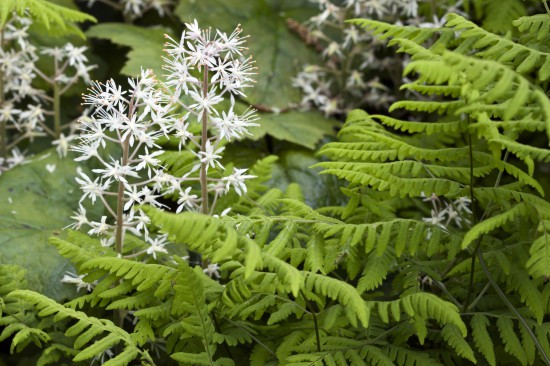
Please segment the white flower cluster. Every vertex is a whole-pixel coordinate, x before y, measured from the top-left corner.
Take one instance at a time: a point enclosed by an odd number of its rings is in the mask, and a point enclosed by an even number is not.
[[[305,65],[302,70],[293,80],[293,85],[304,93],[300,106],[307,108],[315,107],[324,112],[327,116],[345,113],[354,108],[365,107],[386,108],[392,101],[392,94],[386,85],[381,82],[380,75],[388,75],[388,79],[400,78],[401,65],[395,62],[395,56],[383,57],[385,46],[376,41],[369,33],[345,22],[349,18],[373,18],[394,23],[406,22],[419,24],[417,0],[309,0],[319,6],[320,12],[308,20],[307,25],[308,37],[312,39],[314,44],[325,60],[324,65]],[[427,22],[421,26],[430,26]]]
[[[431,212],[431,216],[423,219],[423,221],[447,231],[448,231],[451,224],[459,228],[462,228],[463,223],[469,225],[470,221],[466,216],[471,216],[472,212],[469,207],[471,204],[471,200],[467,197],[461,197],[450,203],[442,200],[437,195],[433,194],[430,197],[422,196],[424,202],[431,202],[432,206]]]
[[[147,11],[154,10],[162,17],[169,11],[169,7],[175,2],[172,0],[119,0],[118,2],[115,0],[86,0],[89,7],[93,6],[96,2],[103,3],[121,11],[132,19],[142,17]]]
[[[1,164],[5,170],[9,151],[15,148],[18,143],[26,139],[33,141],[34,137],[48,135],[58,140],[53,144],[57,145],[60,155],[65,155],[67,151],[67,145],[59,142],[60,138],[66,142],[71,138],[66,138],[61,131],[63,128],[72,127],[72,121],[63,126],[60,123],[59,108],[59,98],[80,79],[89,82],[89,71],[94,67],[86,65],[87,59],[84,53],[87,47],[76,47],[68,42],[64,47],[44,48],[38,49],[29,42],[29,31],[32,21],[27,18],[13,15],[6,24],[0,37],[0,75],[3,100],[0,101],[0,117],[1,131],[0,142],[3,146],[1,159],[5,164]],[[39,56],[53,58],[53,75],[47,75],[36,66]],[[40,89],[36,89],[32,83],[37,76],[50,85],[54,95],[50,95]]]
[[[76,161],[96,159],[102,164],[101,168],[93,169],[94,178],[81,171],[77,180],[83,192],[82,200],[101,201],[110,217],[104,215],[99,222],[87,220],[85,207],[81,206],[71,227],[79,230],[84,224],[90,227],[88,233],[103,236],[105,245],[115,243],[120,254],[126,230],[143,237],[150,245],[146,253],[155,256],[157,252],[165,252],[166,237],[152,237],[146,228],[151,219],[140,209],[134,209],[135,205],[148,204],[159,208],[164,206],[159,200],[164,195],[177,196],[177,212],[184,210],[204,210],[210,193],[214,195],[212,210],[218,197],[233,188],[239,195],[246,192],[245,180],[254,177],[246,174],[246,169],[234,169],[230,175],[222,176],[224,168],[220,161],[224,141],[242,137],[257,118],[251,109],[241,116],[234,113],[234,95],[244,95],[243,88],[252,85],[253,66],[250,58],[242,59],[244,38],[239,36],[239,27],[230,35],[217,31],[213,36],[210,30],[200,30],[196,21],[187,25],[179,42],[169,37],[165,58],[166,83],[159,82],[150,70],[143,71],[137,80],[129,79],[129,90],[124,90],[112,80],[105,83],[94,82],[83,102],[91,106],[93,111],[90,116],[81,120],[80,143],[72,149],[80,154]],[[178,140],[180,149],[188,149],[197,157],[197,164],[180,178],[167,173],[158,157],[164,153],[157,142],[160,137]],[[219,112],[218,107],[229,95],[229,107],[227,111]],[[192,124],[200,124],[202,134],[193,134]],[[205,175],[210,170],[218,170],[217,178]],[[109,196],[116,197],[117,207],[110,206]],[[113,153],[112,145],[118,146],[119,154]],[[209,137],[208,128],[218,132]],[[193,194],[200,185],[201,196]],[[202,73],[200,80],[195,76]],[[192,100],[188,104],[182,100]]]

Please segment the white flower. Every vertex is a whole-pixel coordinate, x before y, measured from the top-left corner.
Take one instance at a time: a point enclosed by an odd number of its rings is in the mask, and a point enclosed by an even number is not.
[[[106,238],[102,238],[100,239],[100,243],[102,247],[111,247],[115,242],[115,238],[113,235],[112,237]]]
[[[161,237],[153,238],[148,238],[147,241],[150,245],[150,246],[151,247],[147,248],[147,254],[152,255],[156,260],[156,253],[167,253],[167,249],[163,247],[166,245],[166,236],[159,236]]]
[[[247,192],[247,188],[244,182],[246,179],[257,178],[253,175],[247,175],[243,174],[249,169],[240,169],[234,168],[232,174],[226,177],[223,177],[221,180],[226,182],[226,190],[229,190],[230,187],[233,187],[239,196]]]
[[[205,151],[199,151],[197,155],[199,156],[201,162],[206,164],[208,170],[208,166],[210,166],[214,169],[217,165],[222,170],[225,168],[218,161],[217,159],[221,159],[221,152],[226,148],[222,146],[214,151],[214,147],[208,139],[205,145]]]
[[[470,198],[464,196],[459,198],[454,201],[454,206],[455,204],[457,212],[461,212],[463,211],[469,214],[473,214],[472,213],[471,209],[467,206],[471,206],[471,202]]]
[[[61,133],[58,139],[53,141],[52,140],[52,145],[56,146],[56,150],[59,156],[62,157],[66,157],[67,153],[69,149],[69,143],[73,140],[74,140],[76,136],[72,135],[67,137],[62,133]]]
[[[186,207],[191,208],[196,207],[198,200],[198,196],[196,195],[190,195],[191,187],[187,187],[185,191],[180,191],[179,198],[177,202],[180,206],[179,205],[175,213],[179,213]]]
[[[109,230],[112,226],[106,223],[107,217],[108,216],[102,216],[100,222],[97,222],[93,221],[88,224],[93,228],[87,232],[90,235],[94,234],[97,235],[102,235],[107,234]]]
[[[423,221],[435,226],[437,226],[443,229],[443,230],[447,230],[447,229],[444,223],[446,220],[446,213],[444,210],[440,211],[437,211],[433,209],[431,211],[431,217],[427,218],[423,218]]]
[[[255,109],[249,109],[241,116],[234,114],[232,105],[228,112],[224,111],[222,113],[222,117],[212,117],[212,123],[215,125],[219,132],[219,138],[222,139],[224,138],[229,141],[234,138],[239,138],[247,134],[251,133],[247,131],[249,127],[257,126],[260,124],[253,122],[259,119],[255,113]]]
[[[77,289],[77,292],[84,288],[88,291],[92,291],[95,286],[95,282],[93,283],[88,283],[83,281],[84,275],[77,275],[70,272],[66,272],[66,273],[61,280],[61,282],[66,283],[72,284],[76,285]]]
[[[103,182],[101,181],[101,177],[97,177],[93,182],[84,172],[80,172],[81,179],[75,176],[75,180],[79,183],[81,189],[84,193],[80,200],[80,203],[89,196],[93,205],[97,197],[103,195],[109,189],[111,182],[110,178]]]
[[[74,212],[75,215],[70,217],[72,219],[76,221],[66,227],[72,228],[76,230],[78,230],[84,225],[90,225],[88,220],[86,216],[86,210],[80,203],[78,212]]]
[[[117,160],[111,158],[112,165],[104,163],[105,169],[95,169],[91,170],[95,173],[102,174],[103,179],[113,177],[117,181],[121,181],[127,184],[126,176],[129,176],[139,178],[139,175],[135,172],[131,166],[127,165],[123,165]]]
[[[212,278],[213,277],[217,279],[221,278],[220,277],[219,266],[217,263],[210,263],[212,264],[208,264],[207,268],[204,268],[203,271],[205,273],[210,277]]]

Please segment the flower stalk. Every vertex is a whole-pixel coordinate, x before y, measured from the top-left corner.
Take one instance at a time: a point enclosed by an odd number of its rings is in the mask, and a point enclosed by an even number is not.
[[[208,183],[207,170],[208,166],[208,162],[205,160],[201,162],[200,178],[201,190],[201,200],[202,198],[201,211],[202,213],[208,215],[209,213]],[[201,138],[201,151],[204,152],[206,151],[206,143],[208,140],[208,115],[205,111],[202,115]],[[203,97],[208,99],[208,82],[209,70],[208,65],[205,65],[203,78],[202,89]]]

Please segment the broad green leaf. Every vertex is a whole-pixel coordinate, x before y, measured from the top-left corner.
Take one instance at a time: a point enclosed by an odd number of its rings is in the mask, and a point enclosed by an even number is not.
[[[314,61],[316,55],[287,26],[287,19],[291,18],[303,22],[319,10],[307,0],[221,0],[197,1],[181,0],[174,13],[185,23],[190,23],[196,18],[201,28],[216,28],[226,32],[231,32],[240,23],[244,34],[250,35],[247,44],[253,57],[256,61],[258,68],[257,83],[253,89],[247,91],[248,101],[252,104],[280,108],[286,107],[290,104],[299,102],[301,97],[300,92],[291,86],[291,80],[303,65]]]
[[[164,34],[170,34],[169,29],[158,27],[150,28],[140,27],[128,24],[114,23],[104,23],[91,27],[86,33],[87,36],[110,40],[112,42],[119,45],[131,47],[131,51],[127,55],[127,61],[120,72],[126,75],[132,77],[139,75],[142,69],[152,69],[158,77],[163,74],[162,67],[162,59],[165,40]]]
[[[81,194],[75,180],[77,165],[70,157],[59,159],[55,151],[51,151],[35,158],[26,164],[18,166],[0,175],[0,264],[16,264],[26,269],[29,288],[57,300],[74,296],[74,287],[60,282],[63,275],[72,268],[67,260],[58,254],[55,247],[48,243],[48,237],[61,235],[61,229],[71,223],[70,217],[78,208],[78,204]],[[56,166],[52,173],[47,170],[45,165]],[[96,206],[94,211],[100,208]]]
[[[315,157],[313,153],[305,151],[288,151],[281,154],[278,162],[274,165],[273,174],[273,185],[284,190],[291,183],[298,183],[301,187],[306,203],[313,208],[320,207],[345,204],[347,198],[340,192],[338,180],[333,176],[323,175],[319,175],[320,168],[309,168],[320,161]]]
[[[279,140],[288,141],[308,148],[313,150],[319,141],[326,135],[333,135],[335,126],[340,123],[336,120],[324,118],[322,114],[315,112],[304,112],[294,111],[290,112],[277,114],[261,114],[258,127],[249,128],[252,135],[251,139],[256,140],[263,137],[267,134],[272,136]]]

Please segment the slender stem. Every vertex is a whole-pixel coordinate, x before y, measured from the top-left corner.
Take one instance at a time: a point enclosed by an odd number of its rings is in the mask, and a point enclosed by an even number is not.
[[[543,3],[545,8],[547,12],[547,14],[549,14],[550,16],[550,9],[547,3],[547,0],[543,0]]]
[[[115,249],[118,254],[122,254],[122,250],[124,238],[123,218],[124,202],[124,182],[119,180],[118,190],[117,195],[117,209],[116,230]],[[123,150],[122,166],[126,166],[128,163],[129,137],[123,142],[122,148]]]
[[[123,215],[124,207],[124,183],[119,180],[119,183],[117,195],[117,215],[116,228],[115,245],[115,249],[118,254],[122,254],[122,251],[124,239]],[[130,137],[128,136],[122,145],[122,166],[127,166],[129,159],[129,147]],[[134,97],[133,95],[129,103],[128,118],[132,119],[131,118],[134,113],[135,109],[134,102]]]
[[[472,225],[476,225],[478,219],[476,209],[476,205],[474,193],[474,170],[473,147],[471,132],[470,134],[468,131],[469,158],[470,172],[470,182],[469,186],[471,207],[472,207]],[[472,252],[471,259],[471,267],[470,271],[469,282],[466,298],[461,309],[465,312],[468,306],[473,288],[474,282],[475,266],[476,256],[479,251],[483,237],[483,235],[478,238],[473,254]],[[469,125],[469,115],[467,118],[467,122]]]
[[[200,177],[201,188],[202,204],[202,213],[208,215],[209,213],[208,191],[207,180],[207,167],[208,161],[203,161],[205,162],[201,162]],[[208,140],[208,130],[207,126],[208,120],[208,114],[203,110],[202,121],[201,151],[204,152],[206,151],[206,143]],[[206,64],[204,68],[203,85],[203,97],[206,98],[208,94],[208,79],[209,69]]]
[[[314,309],[308,298],[306,297],[305,293],[301,290],[300,289],[300,293],[306,302],[307,306],[309,310],[312,315],[315,329],[316,340],[317,346],[317,350],[318,352],[322,352],[321,345],[319,329],[317,317],[317,314]]]
[[[54,100],[53,104],[54,112],[54,130],[55,134],[54,137],[59,140],[62,131],[61,126],[60,104],[61,92],[59,82],[57,81],[57,77],[59,72],[57,59],[54,59],[55,69],[55,74],[53,82],[53,86]]]
[[[523,326],[531,338],[539,352],[543,360],[546,365],[550,366],[550,358],[542,346],[533,332],[525,319],[518,311],[513,305],[504,293],[495,280],[489,270],[485,262],[481,251],[478,251],[477,255],[481,266],[487,277],[489,281],[499,296],[503,301],[508,308],[516,317]]]
[[[6,129],[7,120],[5,121],[0,121],[0,156],[5,160],[8,156],[8,150],[7,127]],[[4,78],[4,74],[0,68],[0,107],[3,107],[5,101]],[[4,27],[0,31],[0,47],[3,47],[3,43]]]

